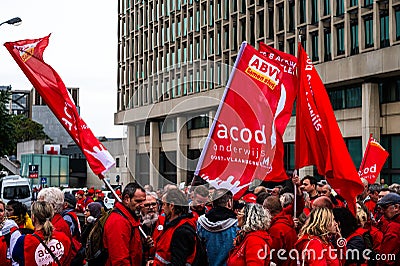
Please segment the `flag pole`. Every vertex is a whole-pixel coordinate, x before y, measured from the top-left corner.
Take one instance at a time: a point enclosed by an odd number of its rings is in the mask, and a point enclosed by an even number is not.
[[[367,143],[366,149],[363,155],[363,157],[359,170],[362,169],[364,169],[365,162],[366,160],[366,156],[368,153],[370,146],[371,139],[373,138],[373,134],[371,132],[370,137]]]

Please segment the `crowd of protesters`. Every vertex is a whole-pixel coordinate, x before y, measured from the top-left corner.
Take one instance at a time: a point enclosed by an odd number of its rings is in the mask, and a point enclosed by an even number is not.
[[[73,195],[54,187],[40,189],[37,195],[37,201],[32,204],[30,217],[26,207],[17,201],[0,202],[0,265],[155,265],[334,265],[400,265],[400,185],[369,184],[363,179],[364,191],[357,198],[357,210],[350,210],[345,200],[324,180],[318,180],[311,176],[299,177],[295,176],[285,184],[270,188],[259,186],[245,194],[240,200],[235,200],[230,190],[222,188],[217,189],[203,185],[181,190],[171,183],[156,191],[149,184],[143,187],[136,183],[130,183],[117,193],[121,200],[116,202],[113,210],[107,210],[103,202],[104,194],[99,190],[89,189],[86,193],[82,190]],[[102,226],[101,244],[106,252],[94,258],[88,258],[86,250],[91,244],[89,237],[101,222]],[[78,213],[84,213],[84,223],[80,222]]]

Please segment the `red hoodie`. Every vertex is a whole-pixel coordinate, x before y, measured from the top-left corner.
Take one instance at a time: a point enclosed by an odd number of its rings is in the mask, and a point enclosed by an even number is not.
[[[227,266],[251,266],[270,265],[270,251],[271,239],[268,233],[265,231],[258,230],[258,231],[251,232],[247,233],[247,234],[241,243],[232,249],[228,257]]]
[[[314,236],[304,235],[296,242],[295,247],[298,252],[301,265],[318,266],[337,266],[341,265],[341,264],[338,258],[339,255],[334,252],[336,250],[330,243],[326,243],[318,237]],[[304,251],[304,256],[302,255]],[[345,255],[345,249],[344,252]]]
[[[296,265],[296,260],[290,259],[289,254],[290,250],[293,249],[295,244],[297,240],[297,235],[294,224],[292,216],[281,212],[272,218],[270,228],[268,231],[272,240],[271,246],[271,250],[274,249],[271,253],[272,257],[272,261],[277,264],[285,266],[288,265]],[[283,252],[279,250],[287,250],[284,254],[279,253],[280,259],[278,257],[278,251]],[[282,256],[288,258],[283,261]]]

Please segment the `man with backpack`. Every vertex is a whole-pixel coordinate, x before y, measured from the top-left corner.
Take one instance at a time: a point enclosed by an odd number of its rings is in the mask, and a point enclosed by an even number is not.
[[[61,214],[63,218],[67,223],[69,225],[72,237],[72,246],[71,244],[72,252],[72,256],[71,266],[79,266],[83,265],[84,257],[83,250],[81,250],[82,246],[81,241],[81,228],[79,220],[77,215],[75,211],[75,207],[77,202],[75,197],[70,193],[64,193],[64,208]]]
[[[104,225],[103,243],[108,252],[108,257],[106,261],[106,265],[135,265],[140,266],[142,262],[142,243],[139,229],[140,223],[140,211],[143,203],[146,199],[146,194],[144,189],[138,184],[133,182],[128,184],[124,189],[122,195],[122,203],[116,202],[114,209],[109,215]]]

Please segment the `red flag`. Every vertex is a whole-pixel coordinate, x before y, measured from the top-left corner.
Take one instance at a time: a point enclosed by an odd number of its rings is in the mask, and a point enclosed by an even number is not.
[[[317,72],[300,43],[299,42],[298,51],[299,55],[298,60],[298,72],[299,86],[297,98],[296,125],[296,140],[295,144],[296,152],[296,168],[301,168],[305,166],[312,165],[316,166],[319,174],[326,177],[328,182],[339,194],[345,198],[351,211],[355,212],[355,204],[356,196],[363,191],[363,186],[357,172],[346,146],[337,123],[330,101],[323,84]]]
[[[268,99],[274,114],[274,122],[276,129],[276,149],[271,172],[266,177],[265,181],[282,181],[288,178],[284,168],[284,152],[283,135],[290,119],[291,118],[294,101],[296,97],[296,89],[297,79],[295,71],[297,62],[297,58],[294,56],[280,51],[261,42],[259,48],[259,52],[269,59],[281,65],[283,72],[281,84]]]
[[[389,154],[371,135],[366,148],[363,159],[360,166],[358,174],[361,178],[365,178],[370,184],[374,184],[378,176],[389,155]]]
[[[115,163],[114,159],[93,134],[86,124],[79,115],[71,96],[56,71],[43,61],[43,53],[48,44],[50,35],[43,38],[23,40],[15,42],[8,42],[4,44],[16,62],[57,118],[83,152],[91,168],[96,175],[103,174],[112,167]]]
[[[272,144],[275,140],[273,135],[274,128],[273,121],[274,117],[267,98],[269,94],[268,90],[277,90],[282,76],[282,70],[280,66],[269,60],[259,53],[252,47],[244,42],[241,47],[234,68],[215,117],[214,121],[198,164],[195,174],[200,176],[216,188],[226,188],[232,191],[236,199],[240,198],[254,178],[263,180],[271,169],[275,148]]]

